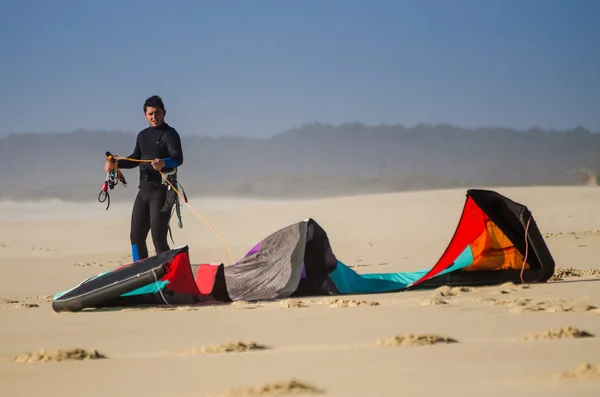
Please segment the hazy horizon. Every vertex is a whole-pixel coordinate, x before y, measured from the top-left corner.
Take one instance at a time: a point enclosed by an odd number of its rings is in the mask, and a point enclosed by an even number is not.
[[[252,198],[304,198],[436,189],[504,186],[577,185],[597,186],[600,179],[600,135],[581,128],[565,131],[534,129],[526,133],[512,129],[490,128],[475,130],[451,126],[367,126],[357,123],[338,126],[319,124],[307,125],[269,139],[242,137],[234,138],[188,137],[183,139],[184,164],[179,169],[180,181],[190,196]],[[123,132],[89,133],[16,135],[0,140],[0,176],[8,189],[0,190],[0,199],[25,200],[55,198],[71,201],[88,201],[96,198],[100,184],[104,179],[105,150],[119,156],[128,156],[134,148],[135,134]],[[114,190],[116,202],[133,199],[138,184],[139,170],[125,170],[130,189],[118,187]],[[13,164],[19,164],[17,173]]]
[[[178,1],[167,4],[149,1],[86,3],[64,0],[51,3],[7,2],[0,17],[0,51],[3,55],[0,106],[0,138],[13,134],[94,130],[137,132],[147,126],[142,113],[143,100],[154,93],[164,97],[168,121],[184,136],[267,138],[312,123],[337,125],[358,122],[369,126],[388,125],[450,124],[465,128],[504,127],[525,130],[532,128],[567,130],[578,126],[600,132],[600,50],[600,26],[596,23],[600,2],[585,0],[567,2],[554,0],[504,1],[363,1],[243,2]]]
[[[311,122],[304,123],[287,128],[269,135],[250,136],[242,134],[238,135],[225,135],[213,136],[209,134],[190,134],[180,133],[183,137],[217,139],[221,138],[228,139],[232,139],[268,140],[292,133],[315,127],[334,128],[343,129],[346,127],[359,126],[366,129],[385,128],[393,129],[398,128],[407,130],[416,129],[420,127],[433,128],[445,128],[484,132],[497,129],[502,130],[508,130],[521,133],[535,132],[560,133],[566,133],[578,130],[582,130],[594,134],[600,134],[600,129],[596,130],[591,129],[583,125],[576,125],[566,128],[542,128],[538,125],[534,125],[526,128],[517,128],[513,126],[505,125],[481,125],[469,127],[464,125],[445,123],[419,123],[412,125],[401,123],[375,123],[371,124],[362,122],[358,120],[337,123]],[[142,130],[149,126],[144,121],[138,130],[131,130],[115,129],[109,130],[97,128],[83,129],[85,128],[77,128],[72,130],[56,131],[42,131],[32,132],[10,133],[3,136],[0,132],[0,139],[4,139],[13,136],[20,136],[29,135],[33,136],[46,135],[100,134],[104,133],[109,134],[128,134],[134,137]],[[168,124],[170,120],[165,120]]]

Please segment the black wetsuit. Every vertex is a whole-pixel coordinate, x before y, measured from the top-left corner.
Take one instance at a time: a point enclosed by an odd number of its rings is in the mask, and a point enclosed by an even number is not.
[[[167,240],[168,230],[171,214],[172,201],[166,204],[169,185],[164,182],[160,173],[152,168],[152,163],[141,163],[125,160],[118,160],[118,168],[129,169],[139,166],[140,172],[139,190],[133,206],[131,221],[130,239],[132,247],[132,255],[134,261],[148,257],[148,251],[146,242],[148,234],[151,230],[152,239],[157,254],[169,250],[169,246]],[[146,128],[138,134],[134,151],[129,157],[133,159],[152,160],[158,158],[165,160],[165,167],[160,171],[165,175],[174,170],[183,163],[183,156],[180,137],[177,131],[164,122],[161,126]]]

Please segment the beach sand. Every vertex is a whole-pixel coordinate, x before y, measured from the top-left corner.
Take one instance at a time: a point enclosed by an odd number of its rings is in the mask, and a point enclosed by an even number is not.
[[[58,314],[51,309],[50,295],[72,287],[86,278],[131,261],[128,233],[131,202],[119,201],[116,191],[109,211],[100,203],[73,204],[51,201],[44,203],[0,203],[0,389],[3,396],[85,397],[106,396],[167,396],[171,397],[315,395],[334,396],[547,396],[599,396],[600,388],[600,188],[594,187],[535,187],[494,189],[530,208],[556,262],[560,277],[546,284],[456,288],[356,296],[308,298],[270,302],[173,309],[130,309]],[[216,226],[227,241],[233,260],[239,259],[258,241],[282,227],[311,216],[327,231],[336,256],[359,273],[413,271],[431,267],[443,253],[455,230],[465,199],[464,189],[309,200],[274,201],[190,198],[191,205]],[[189,245],[192,263],[223,262],[220,241],[187,207],[182,208],[184,229],[172,222],[175,246]]]

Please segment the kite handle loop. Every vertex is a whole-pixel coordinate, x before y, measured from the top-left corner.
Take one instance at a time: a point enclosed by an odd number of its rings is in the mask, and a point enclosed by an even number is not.
[[[110,197],[108,191],[103,190],[99,193],[98,197],[98,201],[101,203],[107,202],[106,210],[108,210],[110,205]]]
[[[107,211],[110,205],[110,197],[108,192],[110,176],[108,172],[107,175],[100,192],[98,195],[98,201],[101,203],[107,201],[107,205],[106,209]]]

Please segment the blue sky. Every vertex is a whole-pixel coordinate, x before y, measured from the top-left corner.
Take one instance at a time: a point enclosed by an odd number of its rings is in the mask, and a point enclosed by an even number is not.
[[[498,125],[520,128],[539,127],[561,129],[582,126],[600,132],[600,1],[586,0],[470,0],[357,1],[353,0],[159,1],[107,0],[99,2],[75,0],[0,0],[0,93],[1,134],[89,129],[138,131],[146,126],[141,107],[146,96],[158,94],[164,98],[168,113],[167,121],[183,135],[238,136],[266,137],[310,122],[339,123],[359,121],[368,124],[450,123],[470,127]]]

